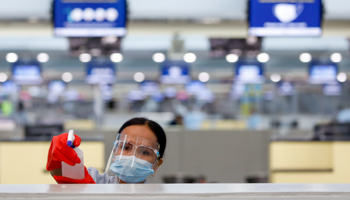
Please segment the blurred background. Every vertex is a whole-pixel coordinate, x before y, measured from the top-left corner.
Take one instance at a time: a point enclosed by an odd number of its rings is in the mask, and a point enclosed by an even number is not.
[[[120,126],[128,119],[138,116],[155,120],[166,130],[168,141],[163,164],[155,176],[149,179],[149,183],[203,183],[207,182],[228,183],[339,183],[348,182],[350,175],[350,160],[346,153],[350,145],[350,85],[347,78],[350,74],[349,38],[350,34],[350,2],[345,0],[214,0],[54,0],[18,0],[8,1],[0,0],[0,65],[0,183],[7,184],[55,183],[45,168],[47,153],[52,136],[73,129],[83,140],[81,148],[84,152],[85,165],[95,167],[102,173]]]

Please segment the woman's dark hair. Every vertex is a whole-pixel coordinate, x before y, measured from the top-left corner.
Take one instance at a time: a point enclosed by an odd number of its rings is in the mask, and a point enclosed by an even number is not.
[[[159,124],[154,121],[150,120],[146,118],[140,117],[136,117],[138,118],[133,118],[124,123],[120,129],[119,132],[120,133],[127,127],[133,125],[145,125],[149,127],[157,137],[158,143],[160,145],[159,150],[160,158],[162,158],[166,147],[166,137],[165,133],[163,129]]]

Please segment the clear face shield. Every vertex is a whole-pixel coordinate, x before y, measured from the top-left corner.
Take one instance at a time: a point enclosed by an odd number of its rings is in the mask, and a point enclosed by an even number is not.
[[[128,183],[139,183],[145,181],[148,176],[154,174],[154,168],[157,163],[159,156],[159,144],[156,142],[148,140],[143,138],[126,135],[119,133],[115,142],[107,164],[105,172],[110,176],[115,176],[115,183],[119,183],[121,181]]]

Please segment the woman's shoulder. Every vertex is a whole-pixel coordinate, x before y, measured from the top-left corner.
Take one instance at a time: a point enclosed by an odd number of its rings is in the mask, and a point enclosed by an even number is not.
[[[109,176],[109,175],[105,173],[101,174],[99,172],[96,168],[90,167],[87,168],[87,169],[89,173],[89,174],[97,184],[115,184],[115,176]]]

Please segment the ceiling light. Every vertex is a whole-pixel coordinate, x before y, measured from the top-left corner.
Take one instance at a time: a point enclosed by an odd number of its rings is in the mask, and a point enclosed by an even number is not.
[[[79,59],[80,61],[85,63],[91,61],[91,55],[87,53],[83,53],[79,55]]]
[[[188,63],[192,63],[196,61],[196,55],[193,53],[186,53],[183,58],[184,58],[184,61]]]
[[[339,53],[333,53],[330,58],[332,62],[337,63],[341,62],[342,60],[342,55]]]
[[[306,63],[310,62],[312,59],[312,58],[311,54],[307,53],[302,53],[299,57],[299,58],[301,62]]]
[[[347,80],[347,76],[346,73],[342,72],[337,75],[337,80],[340,82],[345,82]]]
[[[41,53],[37,55],[37,60],[42,63],[44,63],[48,61],[49,59],[49,55],[46,53]]]
[[[199,74],[198,78],[201,82],[205,82],[209,81],[210,77],[210,76],[207,72],[203,72]]]
[[[226,55],[226,58],[227,62],[232,63],[234,63],[238,61],[239,57],[238,55],[234,54],[230,54]]]
[[[118,63],[122,61],[123,59],[123,55],[119,53],[114,53],[110,55],[110,60],[113,62]]]
[[[17,61],[18,59],[18,55],[15,53],[8,53],[6,56],[6,61],[10,63],[13,63]]]
[[[269,61],[270,57],[267,53],[261,53],[257,56],[257,60],[262,63],[265,63]]]
[[[162,53],[155,53],[152,58],[154,62],[160,63],[164,61],[165,59],[165,55]]]
[[[144,73],[140,72],[138,72],[134,74],[134,79],[136,82],[140,82],[144,81],[145,77]]]
[[[281,78],[280,74],[274,73],[272,74],[271,74],[270,78],[272,82],[278,82],[282,79]]]
[[[7,81],[8,77],[6,73],[0,73],[0,82],[4,82]]]
[[[72,81],[73,77],[73,76],[70,72],[66,72],[62,74],[62,79],[64,82],[68,82]]]

